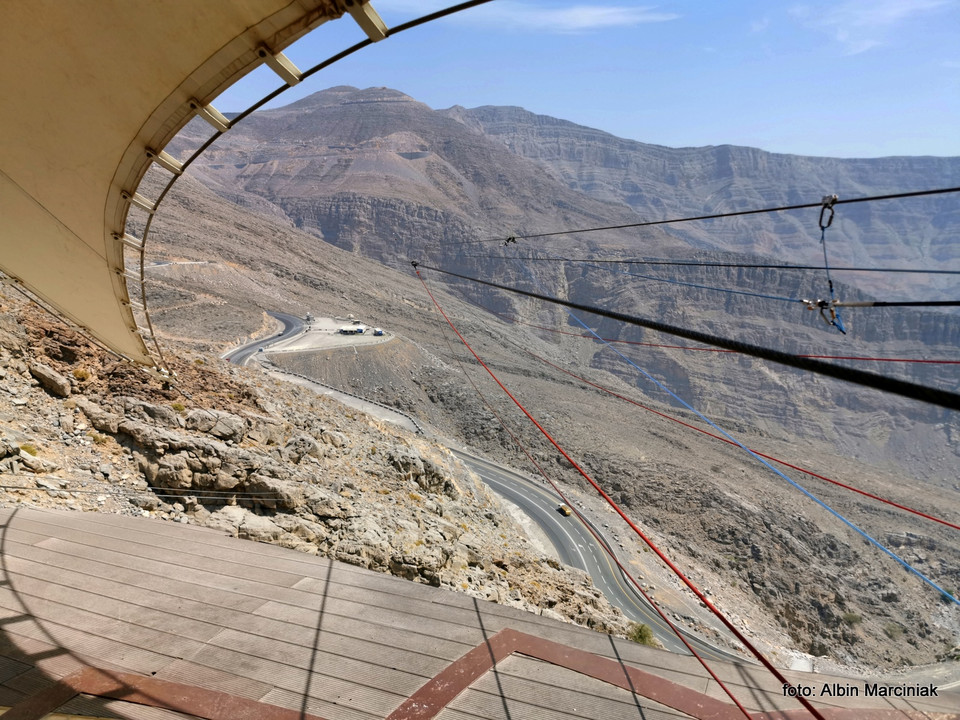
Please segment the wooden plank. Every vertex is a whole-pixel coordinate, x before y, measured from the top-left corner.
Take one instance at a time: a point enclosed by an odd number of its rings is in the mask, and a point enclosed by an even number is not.
[[[79,611],[69,612],[69,608],[60,606],[65,612],[57,617],[56,621],[46,619],[39,621],[31,619],[4,624],[4,632],[50,643],[66,651],[63,656],[77,665],[84,663],[103,666],[109,662],[114,666],[145,674],[158,671],[168,664],[172,657],[181,657],[184,651],[183,644],[192,644],[191,650],[195,650],[201,645],[180,638],[142,631],[124,635],[120,629],[128,630],[134,626],[121,623],[107,623],[98,627],[97,622],[88,614]],[[160,652],[145,649],[150,646],[142,643],[149,638],[162,641],[163,646]],[[57,660],[56,655],[37,663],[47,669],[50,661]],[[41,612],[51,609],[45,601],[37,601]],[[0,610],[0,618],[12,616],[11,610]],[[118,635],[129,642],[110,637],[103,633]]]
[[[156,676],[160,679],[187,684],[192,684],[202,687],[254,700],[261,701],[263,697],[274,689],[273,682],[261,682],[237,675],[220,668],[210,667],[198,664],[188,660],[176,660],[166,667]]]
[[[31,666],[12,658],[0,654],[0,685],[11,679],[30,670]]]
[[[49,536],[58,536],[58,528],[63,527],[83,530],[89,534],[114,538],[126,538],[132,531],[146,544],[180,553],[197,554],[198,546],[203,548],[203,556],[230,560],[237,549],[238,539],[221,531],[190,524],[183,524],[149,518],[131,518],[122,516],[93,514],[80,516],[76,513],[54,513],[48,510],[22,516],[24,520],[49,526]],[[325,578],[328,559],[295,551],[272,544],[243,539],[245,553],[251,567],[277,568],[288,572]],[[343,563],[346,569],[355,567]]]
[[[84,611],[93,616],[103,618],[104,623],[116,622],[135,626],[204,643],[222,629],[218,624],[196,620],[185,616],[174,608],[170,611],[159,610],[142,603],[133,603],[107,595],[20,575],[14,575],[13,590],[18,600],[35,615],[42,613],[41,617],[62,617],[56,608],[64,606],[76,611]],[[39,611],[35,600],[52,602],[51,610]],[[148,599],[145,593],[141,593],[143,601]],[[0,588],[0,598],[4,591]]]
[[[352,605],[352,611],[349,603],[329,601],[325,609],[325,624],[327,614],[336,612],[339,617],[344,617],[360,628],[361,636],[371,636],[391,629],[400,635],[398,640],[416,642],[415,637],[419,636],[437,640],[435,646],[428,644],[422,649],[428,652],[434,646],[437,656],[450,660],[454,659],[475,646],[481,637],[477,628],[427,618],[389,606],[367,605]],[[316,611],[280,603],[268,602],[255,611],[256,615],[284,620],[302,627],[309,627],[311,623],[316,624]]]
[[[271,684],[276,688],[301,696],[308,687],[306,669],[264,659],[258,656],[210,644],[192,658],[192,662],[210,667],[219,668],[256,681]],[[328,701],[337,706],[359,712],[365,717],[383,719],[389,709],[399,704],[406,696],[391,693],[376,687],[368,687],[341,676],[336,667],[328,668],[318,667],[310,677],[309,696],[314,699]],[[284,705],[273,699],[273,692],[263,698],[264,702]],[[321,716],[335,718],[341,717],[335,713],[316,711]]]
[[[253,579],[177,564],[174,556],[164,559],[140,557],[114,549],[105,549],[91,545],[81,544],[58,538],[49,538],[36,545],[68,556],[81,558],[151,574],[161,577],[177,578],[198,585],[230,593],[236,593],[264,600],[281,598],[285,601],[297,604],[304,603],[315,597],[313,593],[267,584]]]
[[[322,646],[315,648],[310,646],[292,645],[283,641],[250,636],[233,630],[225,630],[211,641],[212,645],[238,653],[255,656],[263,660],[305,671],[312,668],[315,673],[330,674],[351,679],[354,684],[378,689],[383,692],[406,697],[415,692],[425,681],[444,668],[448,663],[436,660],[429,672],[418,672],[418,668],[405,664],[403,653],[384,654],[382,661],[378,662],[332,653]]]
[[[136,576],[127,580],[139,580],[141,586],[144,574],[154,573],[160,579],[151,584],[151,589],[163,588],[175,581],[166,579],[174,574],[182,580],[221,591],[243,592],[265,600],[272,598],[294,606],[318,606],[317,596],[327,585],[305,577],[292,591],[182,567],[174,568],[167,564],[138,558],[114,551],[104,551],[86,544],[79,545],[55,538],[41,541],[31,547],[49,551],[48,557],[65,566],[77,565],[77,558],[89,561],[86,569],[94,573],[98,563],[118,563]],[[479,641],[474,634],[477,625],[475,609],[451,608],[444,603],[420,601],[400,596],[399,602],[393,596],[380,600],[378,595],[358,589],[331,583],[329,590],[346,596],[346,603],[338,604],[339,598],[328,598],[328,611],[332,614],[356,617],[375,622],[385,609],[382,605],[399,608],[398,612],[390,611],[398,622],[407,621],[413,630],[419,622],[416,618],[404,617],[403,612],[422,617],[425,612],[430,620],[451,618],[470,631],[465,635],[458,633],[455,639],[472,645]],[[496,616],[483,621],[491,626],[490,632],[494,632],[508,625]],[[376,579],[408,583],[367,571]],[[490,603],[478,602],[484,613],[489,609],[499,607]],[[528,614],[505,607],[515,616],[524,619]],[[361,601],[378,602],[378,605],[361,605]],[[568,626],[559,625],[562,634]],[[436,589],[422,588],[436,594]],[[309,591],[302,591],[303,586],[310,587]],[[21,549],[18,555],[26,555]],[[303,622],[314,622],[311,618]]]
[[[152,593],[169,593],[175,597],[187,598],[202,603],[213,605],[221,604],[237,611],[249,612],[263,604],[263,598],[231,593],[184,581],[168,575],[156,575],[144,572],[133,563],[129,563],[130,567],[109,564],[32,545],[24,545],[8,542],[6,546],[8,562],[20,560],[34,564],[37,573],[48,572],[58,573],[69,568],[89,578],[99,577],[121,586],[127,586],[137,591],[143,590]]]
[[[245,563],[241,544],[233,554],[231,559],[214,559],[199,553],[176,553],[142,542],[142,536],[131,530],[126,537],[113,538],[100,535],[94,535],[83,530],[64,527],[59,529],[52,537],[60,540],[130,555],[145,559],[164,562],[178,557],[182,564],[208,572],[228,575],[239,578],[256,579],[262,583],[285,587],[291,586],[302,578],[302,574],[277,571],[266,568],[253,568]],[[31,532],[39,537],[45,537],[46,525],[18,518],[16,525],[6,531],[17,536],[21,533]],[[41,541],[35,544],[41,545],[51,541]],[[194,545],[195,551],[203,546]]]
[[[61,568],[51,568],[8,557],[7,564],[13,587],[19,592],[61,600],[68,599],[75,606],[117,617],[128,617],[132,611],[130,607],[152,609],[158,611],[153,626],[200,640],[207,639],[224,626],[252,636],[281,639],[294,645],[312,641],[320,608],[301,608],[269,602],[270,613],[249,614],[152,591],[148,592],[111,581]],[[328,602],[324,608],[322,635],[331,652],[354,652],[357,657],[382,658],[401,652],[415,663],[434,667],[455,660],[472,646],[465,643],[453,643],[425,634],[422,622],[399,615],[400,619],[408,619],[414,629],[406,632],[392,627],[388,617],[376,625],[349,616],[351,608],[347,603]],[[189,620],[200,620],[199,633],[190,626]],[[39,579],[20,571],[41,571]],[[332,611],[335,603],[340,605],[341,616]],[[418,659],[417,655],[425,655],[427,659]]]
[[[497,665],[496,672],[490,671],[471,686],[475,693],[486,693],[492,697],[483,702],[487,707],[506,696],[510,709],[517,703],[546,711],[601,720],[620,718],[634,718],[647,716],[655,709],[672,717],[685,718],[691,717],[642,697],[642,688],[638,688],[638,695],[574,671],[522,656],[513,655]]]
[[[351,698],[350,693],[338,694],[334,692],[318,697],[313,693],[304,701],[303,693],[282,689],[273,689],[262,701],[286,707],[301,708],[307,713],[334,720],[381,720],[386,714],[372,713],[352,707],[348,704]]]

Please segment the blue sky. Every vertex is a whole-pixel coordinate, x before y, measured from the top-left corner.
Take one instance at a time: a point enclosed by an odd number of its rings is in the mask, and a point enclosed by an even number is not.
[[[488,4],[386,39],[319,73],[282,96],[277,106],[332,85],[385,86],[400,90],[436,109],[453,106],[515,105],[644,142],[677,147],[727,144],[746,145],[776,152],[843,157],[902,155],[960,156],[960,0],[842,0],[777,3],[752,0],[665,0],[659,4],[549,0],[495,0]],[[348,18],[323,26],[285,52],[303,70],[364,38],[356,23]],[[241,110],[279,84],[264,67],[213,103],[221,110]],[[371,0],[389,27],[455,3],[431,0]]]

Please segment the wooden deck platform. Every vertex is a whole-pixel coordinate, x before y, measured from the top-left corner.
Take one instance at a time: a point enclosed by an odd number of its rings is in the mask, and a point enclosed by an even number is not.
[[[0,512],[0,706],[9,707],[54,686],[59,679],[88,666],[189,685],[332,720],[368,720],[417,716],[408,699],[440,676],[472,651],[480,662],[506,637],[542,639],[588,667],[623,669],[620,686],[518,651],[479,671],[473,681],[433,715],[444,720],[553,718],[654,719],[701,717],[692,711],[699,699],[730,702],[696,661],[462,595],[269,545],[234,539],[212,530],[140,518],[20,508]],[[767,673],[756,666],[715,663],[715,670],[750,711],[773,713],[765,717],[799,718],[807,716]],[[932,700],[816,699],[834,718],[915,717],[960,717],[960,696],[944,693]],[[156,719],[190,715],[81,694],[59,711],[105,717]],[[819,685],[836,679],[789,673],[791,681]],[[648,675],[629,675],[628,666]],[[897,714],[875,714],[868,707]]]

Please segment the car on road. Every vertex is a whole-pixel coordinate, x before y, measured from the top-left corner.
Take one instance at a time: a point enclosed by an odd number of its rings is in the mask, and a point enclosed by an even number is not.
[[[572,512],[570,508],[565,504],[560,504],[557,509],[560,514],[566,516],[570,516]]]
[[[262,346],[258,348],[258,352],[262,352],[261,353],[265,351],[264,346],[263,348]]]

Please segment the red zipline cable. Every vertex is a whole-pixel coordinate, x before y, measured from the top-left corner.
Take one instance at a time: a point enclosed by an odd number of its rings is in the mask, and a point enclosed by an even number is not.
[[[571,508],[583,525],[597,541],[606,554],[611,558],[621,572],[631,583],[716,682],[748,720],[752,720],[752,716],[711,668],[706,661],[691,645],[676,626],[624,566],[608,544],[604,541],[576,507],[566,496],[532,456],[522,442],[487,400],[454,353],[448,341],[452,355],[484,405],[494,416],[524,454],[567,506]]]
[[[937,517],[895,502],[819,474],[810,470],[749,448],[753,454],[847,490],[954,529],[960,530],[960,526]],[[618,393],[612,390],[573,373],[557,365],[525,348],[520,348],[533,357],[563,373],[588,385],[666,419],[730,445],[739,446],[733,441],[651,408]]]
[[[514,403],[579,474],[590,483],[613,509],[695,595],[738,639],[784,686],[789,686],[790,682],[782,674],[713,604],[659,548],[622,510],[596,482],[592,477],[583,470],[515,397],[476,353],[447,316],[427,286],[418,269],[414,267],[415,271],[425,290],[450,327],[473,356]],[[818,720],[826,720],[816,708],[804,697],[798,695],[797,700]]]
[[[837,356],[804,354],[796,357],[812,359],[845,360],[883,362],[921,363],[930,364],[955,364],[960,365],[960,360],[922,359],[892,358],[886,358],[862,356]],[[635,341],[601,338],[604,342],[626,344],[658,348],[721,353],[738,353],[736,350],[717,348],[684,346],[650,343]],[[595,335],[571,332],[537,325],[512,318],[504,314],[485,308],[490,312],[513,323],[527,326],[553,333],[588,339],[596,340]]]

